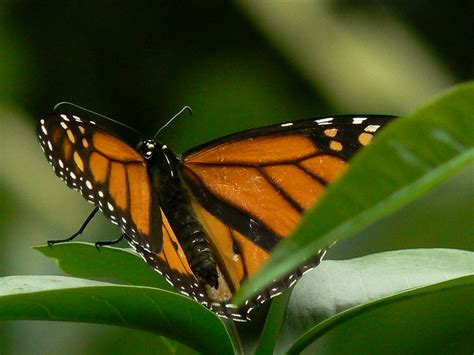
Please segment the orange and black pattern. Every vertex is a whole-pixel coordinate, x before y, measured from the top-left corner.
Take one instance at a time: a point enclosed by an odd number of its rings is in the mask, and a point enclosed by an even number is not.
[[[269,251],[283,238],[291,234],[304,211],[317,202],[327,185],[340,176],[347,166],[347,161],[363,146],[369,144],[373,136],[390,118],[377,116],[341,117],[299,121],[255,129],[229,136],[194,149],[184,154],[184,177],[199,201],[213,214],[242,233],[254,243],[264,250]]]
[[[393,117],[376,116],[350,117],[342,116],[298,121],[254,129],[225,137],[193,149],[183,155],[183,176],[197,201],[195,209],[206,228],[219,260],[225,266],[226,278],[233,292],[237,291],[244,280],[253,274],[267,261],[274,246],[294,231],[305,210],[317,203],[327,185],[337,179],[347,167],[347,161],[362,147],[370,143],[374,134],[390,121]],[[326,252],[320,249],[312,260],[308,260],[301,268],[279,280],[247,304],[247,312],[260,303],[279,294],[294,283],[302,274],[318,264]]]
[[[79,191],[87,201],[96,205],[111,222],[121,227],[126,235],[135,242],[152,251],[161,251],[161,238],[154,238],[157,230],[161,230],[161,216],[158,210],[154,209],[155,201],[145,159],[133,148],[123,141],[96,125],[94,121],[87,121],[77,116],[62,114],[48,117],[41,120],[38,129],[39,140],[47,158],[57,176],[61,179],[71,188]]]
[[[306,209],[317,203],[327,186],[341,175],[347,166],[347,161],[362,147],[369,144],[375,134],[393,118],[384,116],[341,116],[309,119],[249,130],[228,136],[203,145],[177,156],[165,145],[149,140],[140,142],[136,149],[117,136],[98,126],[92,121],[68,114],[54,114],[41,120],[38,126],[38,135],[45,154],[56,174],[70,187],[80,191],[86,200],[97,205],[108,218],[122,229],[132,247],[159,273],[180,292],[196,300],[218,314],[239,321],[248,320],[250,312],[259,304],[279,294],[293,285],[302,274],[318,264],[326,251],[320,250],[300,268],[274,283],[238,310],[230,301],[244,281],[262,267],[271,256],[271,250],[283,239],[291,235]]]

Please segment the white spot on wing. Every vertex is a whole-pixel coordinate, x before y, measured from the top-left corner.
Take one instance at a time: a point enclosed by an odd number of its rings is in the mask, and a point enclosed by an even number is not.
[[[353,120],[353,124],[360,124],[364,122],[366,119],[367,121],[367,117],[354,117]]]
[[[318,124],[319,125],[327,125],[331,124],[334,118],[332,117],[327,117],[329,118],[324,118],[315,120],[314,122]]]
[[[45,136],[46,134],[47,136],[47,131],[44,125],[43,126],[42,124],[41,129]]]
[[[88,189],[92,189],[92,183],[88,180],[86,180],[86,185]]]
[[[113,211],[114,209],[113,205],[109,202],[108,201],[107,206],[110,211]]]
[[[68,127],[65,122],[61,122],[60,124],[63,129],[67,129]]]
[[[293,126],[293,123],[284,123],[279,126],[283,127],[286,127]]]
[[[64,121],[69,121],[69,118],[64,114],[59,115],[62,117]]]

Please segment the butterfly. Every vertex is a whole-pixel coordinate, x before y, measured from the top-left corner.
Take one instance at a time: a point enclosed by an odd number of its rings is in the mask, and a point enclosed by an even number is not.
[[[369,144],[375,134],[394,117],[373,115],[323,117],[307,119],[248,130],[226,136],[194,148],[182,154],[176,154],[167,146],[153,139],[141,140],[135,147],[118,135],[89,119],[67,112],[50,114],[38,122],[37,131],[41,146],[56,175],[96,207],[78,234],[98,210],[121,229],[122,235],[147,263],[183,294],[194,299],[219,315],[238,321],[250,320],[250,312],[260,304],[289,288],[307,271],[319,264],[326,250],[320,250],[300,268],[282,278],[239,308],[231,304],[232,297],[246,279],[254,274],[271,256],[272,249],[282,240],[290,236],[299,222],[305,210],[317,203],[327,186],[341,175],[347,166],[347,162],[360,148]]]

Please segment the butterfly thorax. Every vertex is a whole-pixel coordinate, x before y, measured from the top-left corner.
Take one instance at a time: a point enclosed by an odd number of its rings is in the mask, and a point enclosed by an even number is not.
[[[209,242],[205,230],[195,214],[191,206],[191,197],[187,189],[184,184],[181,174],[181,164],[174,153],[167,146],[153,140],[145,140],[138,145],[137,149],[148,162],[149,171],[152,182],[157,187],[159,204],[167,218],[181,245],[188,261],[191,269],[196,276],[208,285],[218,288],[218,276],[217,269]]]

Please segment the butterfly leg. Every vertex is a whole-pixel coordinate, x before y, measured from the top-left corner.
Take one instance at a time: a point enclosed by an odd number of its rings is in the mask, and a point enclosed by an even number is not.
[[[99,241],[94,244],[99,251],[100,247],[108,245],[113,245],[120,242],[125,236],[125,234],[121,234],[120,237],[119,237],[116,239],[108,241]]]
[[[51,246],[55,244],[61,243],[73,240],[75,238],[83,232],[86,227],[93,218],[99,209],[100,208],[96,207],[84,222],[78,231],[68,238],[55,240],[48,240],[47,242],[49,246]]]

